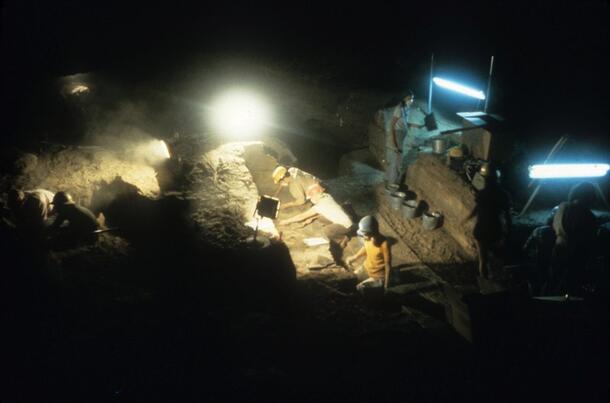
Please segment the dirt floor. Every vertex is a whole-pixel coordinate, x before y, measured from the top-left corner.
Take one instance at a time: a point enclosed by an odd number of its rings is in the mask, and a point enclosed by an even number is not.
[[[262,144],[227,142],[207,132],[194,131],[195,119],[187,113],[195,83],[215,87],[204,78],[189,76],[191,81],[156,87],[156,102],[176,108],[178,135],[164,135],[176,162],[138,160],[133,156],[143,137],[123,139],[119,147],[42,145],[24,147],[2,158],[7,169],[0,180],[2,198],[10,186],[67,189],[116,231],[101,234],[95,244],[67,250],[55,250],[18,239],[10,228],[2,226],[2,253],[6,258],[2,288],[5,358],[11,369],[2,383],[6,401],[179,401],[190,400],[217,401],[510,401],[553,396],[585,396],[593,401],[603,401],[603,383],[595,370],[565,372],[566,349],[560,338],[500,337],[501,343],[469,344],[447,321],[447,284],[465,294],[478,290],[473,262],[435,266],[423,261],[382,216],[375,194],[384,176],[367,149],[367,124],[395,94],[369,93],[360,88],[334,87],[321,77],[292,77],[268,66],[256,74],[275,91],[283,120]],[[321,178],[338,203],[349,202],[357,218],[374,213],[392,244],[396,281],[385,295],[362,296],[355,292],[356,277],[332,258],[327,245],[309,248],[302,239],[322,235],[319,221],[302,228],[297,224],[268,229],[282,232],[282,240],[260,249],[247,241],[254,231],[249,225],[258,196],[272,188],[261,180],[278,161],[289,161]],[[578,350],[567,358],[571,365],[595,367],[606,356],[594,353],[594,346],[605,345],[604,332],[577,334]],[[359,248],[359,238],[353,237],[343,253],[349,255]],[[601,324],[584,320],[573,322],[598,330]],[[281,211],[279,219],[298,213],[298,208]],[[157,95],[172,93],[168,100]]]

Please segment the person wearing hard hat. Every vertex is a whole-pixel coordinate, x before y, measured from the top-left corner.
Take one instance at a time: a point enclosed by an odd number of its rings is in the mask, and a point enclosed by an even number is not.
[[[341,248],[345,248],[350,238],[350,234],[353,227],[353,221],[345,211],[334,199],[331,195],[325,192],[323,187],[319,184],[313,184],[307,190],[306,198],[312,202],[313,207],[302,213],[280,221],[279,225],[285,225],[298,222],[306,222],[306,225],[312,222],[317,218],[320,217],[329,224],[324,226],[323,230],[324,234],[329,240],[338,244]]]
[[[88,209],[82,206],[76,204],[70,194],[61,190],[55,194],[52,203],[57,216],[49,230],[50,234],[61,242],[71,246],[76,243],[85,242],[89,242],[95,240],[94,231],[99,230],[99,224],[94,214]],[[66,220],[68,224],[66,226],[62,226]]]
[[[307,199],[307,189],[314,184],[320,184],[320,181],[317,177],[295,167],[286,167],[281,165],[276,167],[272,173],[272,178],[275,184],[280,186],[279,191],[282,189],[287,187],[294,200],[281,204],[279,209],[284,209],[289,207],[300,206],[306,203]]]
[[[369,215],[362,218],[358,225],[357,234],[362,237],[364,241],[364,245],[357,253],[346,259],[346,263],[350,265],[359,258],[366,257],[362,266],[354,272],[360,277],[364,276],[368,277],[357,285],[357,290],[362,292],[368,288],[378,288],[382,287],[387,289],[390,281],[391,267],[391,252],[386,238],[380,234],[378,223],[374,216]]]

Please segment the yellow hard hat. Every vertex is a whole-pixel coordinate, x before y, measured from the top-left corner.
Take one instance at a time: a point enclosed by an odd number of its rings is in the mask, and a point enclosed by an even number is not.
[[[286,176],[287,172],[287,168],[283,166],[279,166],[274,169],[274,170],[272,174],[272,177],[275,184],[277,184]]]
[[[454,146],[449,149],[448,152],[449,157],[456,158],[461,158],[465,155],[461,146]]]

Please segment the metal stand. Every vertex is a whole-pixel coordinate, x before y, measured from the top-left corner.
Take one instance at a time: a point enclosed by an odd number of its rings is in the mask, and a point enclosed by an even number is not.
[[[428,104],[428,114],[432,113],[432,102],[433,82],[433,76],[434,58],[434,54],[432,53],[431,57],[430,72],[429,83]]]
[[[257,214],[258,212],[258,206],[254,211],[253,215],[256,219],[256,224],[253,236],[247,238],[247,242],[248,246],[254,248],[264,248],[270,245],[270,240],[264,236],[258,237],[258,232],[260,219]]]
[[[488,81],[484,107],[484,112],[487,112],[488,104],[489,103],[490,91],[492,77],[494,60],[494,56],[491,56],[490,66],[489,73]]]

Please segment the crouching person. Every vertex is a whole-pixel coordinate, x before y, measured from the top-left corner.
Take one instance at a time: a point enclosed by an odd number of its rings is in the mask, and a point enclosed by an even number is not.
[[[93,232],[99,229],[99,224],[95,216],[91,211],[84,207],[76,204],[68,193],[61,191],[56,193],[53,199],[54,210],[58,215],[49,229],[50,234],[53,239],[53,246],[61,248],[66,248],[75,247],[84,244],[89,244],[96,241],[96,234]],[[61,225],[67,221],[67,225]]]
[[[387,239],[379,233],[379,228],[377,220],[372,216],[366,216],[360,220],[357,233],[364,239],[364,246],[354,255],[345,260],[348,265],[361,257],[366,257],[363,265],[354,272],[360,278],[366,276],[367,278],[360,282],[356,287],[358,291],[362,292],[366,289],[371,288],[382,288],[387,289],[390,280],[391,266],[391,254]]]
[[[279,222],[280,226],[303,221],[306,226],[320,217],[324,234],[330,241],[335,243],[343,249],[349,241],[353,226],[352,220],[342,207],[338,204],[330,194],[326,193],[323,187],[318,184],[314,184],[308,187],[306,194],[307,199],[314,205],[305,212]]]
[[[37,243],[44,240],[45,230],[48,224],[48,218],[53,212],[52,202],[54,194],[46,189],[37,189],[26,191],[19,190],[14,188],[9,190],[8,195],[8,206],[11,214],[10,217],[16,228],[19,235],[29,242]]]

